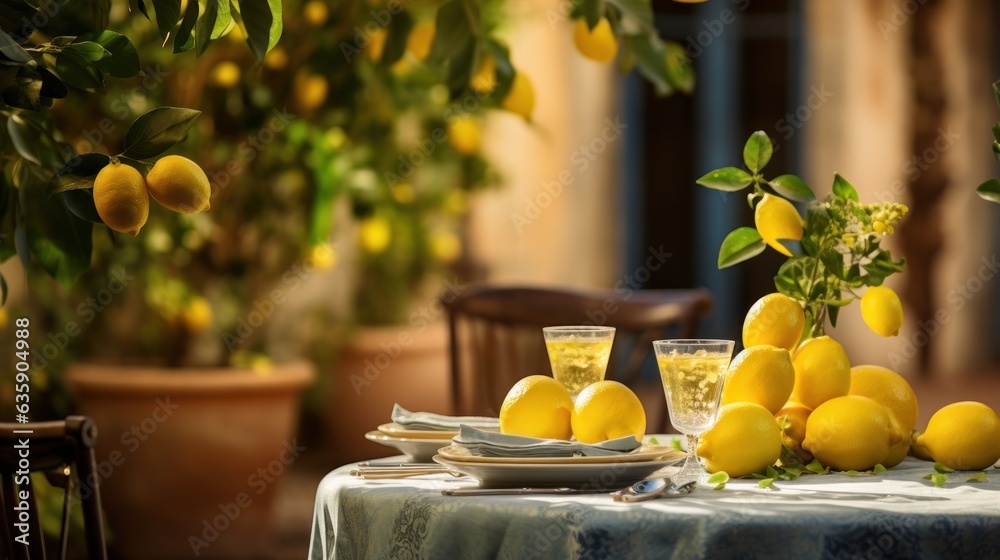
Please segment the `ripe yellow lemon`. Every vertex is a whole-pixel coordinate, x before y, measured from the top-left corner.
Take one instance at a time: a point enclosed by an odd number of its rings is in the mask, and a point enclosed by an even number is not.
[[[766,193],[756,206],[754,215],[755,225],[758,232],[766,243],[781,254],[791,257],[792,253],[778,240],[801,240],[803,233],[803,225],[801,217],[795,207],[788,201],[783,198]]]
[[[849,394],[868,397],[885,406],[896,420],[901,433],[910,434],[915,426],[918,410],[917,400],[914,392],[907,381],[897,373],[887,368],[871,365],[862,365],[851,368],[851,382]],[[910,450],[910,437],[905,437],[891,449],[889,455],[882,463],[883,467],[890,468],[900,463]]]
[[[572,435],[571,420],[573,401],[565,387],[560,383],[551,377],[540,375],[532,375],[519,380],[510,390],[504,399],[499,416],[501,433],[534,437],[569,440]]]
[[[934,460],[927,449],[923,446],[918,444],[917,441],[921,434],[921,432],[914,430],[911,435],[910,440],[909,454],[919,459],[927,461],[932,461]]]
[[[214,84],[222,88],[230,88],[235,86],[239,83],[241,76],[241,69],[237,64],[231,61],[224,61],[217,64],[212,70],[211,79]]]
[[[205,211],[210,208],[211,188],[207,175],[193,160],[177,155],[168,155],[158,160],[147,175],[146,180],[149,192],[156,201],[163,206],[178,213],[191,214]]]
[[[840,344],[827,335],[807,340],[799,347],[793,356],[793,364],[795,371],[795,381],[792,394],[792,399],[814,410],[826,401],[830,399],[847,395],[850,389],[851,375],[848,356]]]
[[[794,401],[790,401],[774,415],[782,432],[782,443],[794,452],[798,454],[805,437],[807,422],[812,410]]]
[[[531,119],[535,104],[535,96],[534,89],[529,79],[521,72],[516,72],[510,90],[501,102],[501,106],[506,110],[519,115],[527,120]]]
[[[602,17],[591,30],[584,18],[576,20],[573,37],[576,48],[582,55],[593,60],[604,63],[609,62],[615,58],[618,50],[618,44],[611,26],[608,20]]]
[[[448,141],[452,148],[460,154],[469,156],[476,154],[480,149],[482,138],[482,129],[478,120],[473,117],[467,116],[460,116],[450,120],[447,124],[447,135]]]
[[[724,471],[732,477],[744,476],[753,473],[761,473],[778,460],[781,452],[781,434],[776,420],[766,408],[754,403],[740,402],[722,406],[716,423],[700,437],[697,454],[704,459],[709,473]]]
[[[212,322],[213,314],[211,307],[207,300],[201,297],[196,297],[187,304],[183,311],[182,317],[184,324],[189,331],[196,333],[202,332],[210,326]]]
[[[149,197],[146,183],[139,171],[132,167],[121,163],[111,163],[100,170],[95,179],[93,193],[96,210],[104,223],[114,230],[136,236],[148,218],[149,210]]]
[[[646,429],[646,416],[640,400],[630,388],[616,381],[604,380],[588,386],[577,396],[571,419],[572,431],[577,440],[586,443],[596,443],[632,435],[641,442]]]
[[[329,84],[325,77],[316,74],[312,74],[302,71],[295,76],[294,82],[293,93],[296,106],[301,110],[306,112],[315,110],[324,104],[327,98],[329,89]]]
[[[892,446],[903,439],[889,411],[882,405],[867,397],[852,395],[834,398],[823,403],[809,415],[803,447],[824,465],[843,471],[849,470],[866,471],[885,460]]]
[[[361,246],[364,251],[370,254],[379,254],[385,251],[388,247],[392,238],[392,230],[390,222],[383,217],[374,216],[365,219],[360,223],[359,232],[359,241]]]
[[[406,49],[409,54],[418,60],[426,60],[430,53],[436,31],[434,22],[424,22],[415,26],[408,36]]]
[[[305,22],[311,26],[318,27],[322,25],[327,21],[328,15],[328,8],[326,4],[323,0],[310,0],[303,5],[302,10],[302,15]]]
[[[477,69],[471,80],[471,84],[474,91],[485,94],[490,92],[496,87],[496,61],[491,55],[485,55],[480,61]]]
[[[934,460],[957,470],[983,470],[995,464],[1000,458],[1000,418],[993,409],[982,403],[971,401],[965,401],[948,405],[935,412],[928,423],[926,430],[916,440],[917,445],[926,448]]]
[[[904,314],[901,301],[897,294],[890,288],[885,286],[870,287],[861,298],[861,311],[863,320],[872,331],[884,337],[897,336],[904,320]]]
[[[795,349],[799,342],[806,323],[803,308],[797,301],[783,294],[777,293],[771,293],[762,297],[755,302],[746,315],[742,331],[742,340],[745,348],[761,344],[768,344],[791,351]]]
[[[735,402],[754,402],[767,408],[772,415],[778,412],[787,401],[792,391],[795,379],[795,373],[789,350],[768,345],[759,345],[747,348],[738,354],[730,365],[726,378],[721,399],[723,405]]]

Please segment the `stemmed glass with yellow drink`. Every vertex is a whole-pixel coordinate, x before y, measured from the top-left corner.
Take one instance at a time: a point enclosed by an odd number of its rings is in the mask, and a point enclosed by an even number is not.
[[[565,386],[573,399],[586,387],[604,379],[615,334],[615,328],[599,326],[554,326],[542,328],[553,377]]]
[[[679,484],[693,480],[703,482],[708,476],[697,455],[698,437],[716,422],[724,383],[734,347],[734,341],[681,339],[653,341],[653,345],[663,385],[671,423],[675,429],[687,436],[687,456],[679,473],[674,476],[674,482]]]

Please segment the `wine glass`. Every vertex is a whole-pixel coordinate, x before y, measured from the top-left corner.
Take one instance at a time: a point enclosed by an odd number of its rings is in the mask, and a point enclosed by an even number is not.
[[[681,339],[653,341],[653,345],[662,380],[671,423],[677,430],[687,436],[687,456],[680,471],[674,478],[675,482],[694,480],[704,482],[707,477],[705,470],[697,455],[698,437],[716,423],[723,386],[735,343],[727,340],[705,340]]]
[[[565,386],[573,399],[586,387],[604,379],[615,334],[615,327],[591,326],[555,326],[542,328],[550,363],[554,378]]]

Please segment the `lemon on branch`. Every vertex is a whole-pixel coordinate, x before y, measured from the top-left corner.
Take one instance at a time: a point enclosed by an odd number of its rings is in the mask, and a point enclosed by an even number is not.
[[[148,218],[149,210],[149,197],[146,183],[139,171],[129,165],[113,162],[101,169],[94,181],[93,194],[96,210],[104,223],[113,230],[136,236]]]
[[[574,28],[573,39],[577,50],[584,56],[595,61],[605,63],[614,59],[618,50],[618,43],[608,19],[602,17],[591,30],[584,18],[577,19]]]

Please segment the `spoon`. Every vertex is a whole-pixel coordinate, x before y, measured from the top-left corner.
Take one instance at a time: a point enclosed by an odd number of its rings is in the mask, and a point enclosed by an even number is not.
[[[624,489],[611,493],[614,501],[633,502],[643,501],[665,497],[676,497],[691,493],[697,487],[697,481],[691,481],[680,485],[674,484],[670,478],[659,477],[640,481]]]

